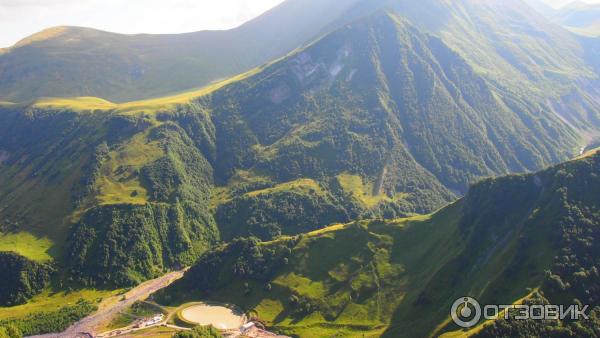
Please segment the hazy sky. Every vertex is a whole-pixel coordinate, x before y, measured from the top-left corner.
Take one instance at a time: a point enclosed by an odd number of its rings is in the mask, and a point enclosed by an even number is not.
[[[284,0],[0,0],[0,47],[10,46],[22,38],[49,27],[64,25],[84,26],[122,33],[177,33],[211,29],[225,29],[234,27],[264,12],[282,2]]]
[[[574,1],[575,0],[542,0],[553,7],[558,8]],[[600,0],[583,0],[583,2],[590,3],[600,3]]]
[[[23,38],[46,28],[63,25],[69,25],[89,27],[120,33],[178,33],[210,29],[225,29],[234,27],[260,14],[284,1],[282,0],[0,0],[0,47],[8,47]],[[542,0],[554,6],[563,5],[573,0]],[[584,0],[588,2],[600,3],[600,0]]]

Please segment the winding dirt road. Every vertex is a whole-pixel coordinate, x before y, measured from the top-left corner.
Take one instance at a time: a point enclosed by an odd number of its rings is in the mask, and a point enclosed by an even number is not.
[[[114,296],[106,299],[99,304],[99,310],[91,315],[82,319],[74,324],[65,331],[61,333],[56,333],[33,336],[29,338],[64,338],[87,337],[93,337],[97,334],[99,329],[116,315],[137,301],[144,300],[153,293],[161,289],[166,287],[183,276],[185,270],[170,273],[156,279],[145,282],[127,292],[125,295]]]

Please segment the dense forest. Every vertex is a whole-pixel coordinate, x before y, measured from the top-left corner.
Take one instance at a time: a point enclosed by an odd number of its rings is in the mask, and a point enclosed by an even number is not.
[[[0,306],[11,306],[24,303],[30,298],[44,289],[50,283],[50,277],[55,269],[47,264],[35,262],[17,254],[12,252],[0,252],[0,282]]]
[[[251,279],[267,285],[277,272],[288,264],[292,249],[299,240],[291,239],[277,242],[269,246],[262,245],[258,239],[253,237],[233,239],[229,244],[221,246],[210,251],[202,256],[189,271],[184,282],[177,283],[177,290],[166,293],[159,293],[158,297],[164,302],[171,303],[190,297],[195,294],[199,296],[209,296],[211,292],[221,289],[233,280]],[[245,287],[245,292],[250,292],[249,287]]]
[[[87,285],[93,284],[119,286],[131,286],[149,278],[157,276],[169,269],[182,267],[194,261],[202,251],[219,239],[215,223],[208,209],[208,204],[212,173],[207,161],[182,129],[175,124],[165,123],[149,131],[148,142],[157,142],[164,153],[156,160],[139,168],[139,178],[148,191],[147,204],[126,204],[102,205],[89,209],[71,229],[69,263],[73,275]],[[135,190],[130,197],[137,198]]]
[[[219,205],[215,216],[218,223],[223,225],[221,231],[223,239],[254,236],[264,240],[276,238],[282,235],[293,235],[308,232],[336,222],[346,222],[350,220],[349,214],[344,206],[348,205],[337,199],[332,195],[318,189],[306,191],[293,189],[278,191],[267,191],[263,193],[250,195],[246,194]]]

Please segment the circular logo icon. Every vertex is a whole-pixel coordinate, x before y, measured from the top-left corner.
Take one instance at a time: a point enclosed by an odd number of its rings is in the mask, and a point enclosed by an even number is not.
[[[477,300],[473,298],[469,297],[461,297],[454,302],[451,309],[451,316],[454,322],[461,327],[466,328],[470,328],[474,326],[478,323],[480,319],[482,314],[481,307]]]

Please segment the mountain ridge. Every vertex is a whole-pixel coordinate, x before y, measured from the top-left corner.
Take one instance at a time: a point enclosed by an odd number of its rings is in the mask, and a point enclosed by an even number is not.
[[[412,3],[402,0],[384,0],[373,2],[367,2],[356,0],[347,0],[341,3],[319,2],[303,3],[301,7],[297,1],[287,1],[259,17],[237,28],[227,31],[186,33],[182,35],[158,36],[144,35],[138,37],[150,39],[137,42],[118,42],[120,38],[107,39],[106,43],[113,40],[112,54],[105,54],[106,60],[111,60],[129,80],[110,84],[116,86],[136,86],[136,77],[144,78],[147,83],[145,97],[162,95],[201,86],[215,80],[242,72],[266,62],[274,58],[282,56],[322,35],[330,32],[341,26],[378,9],[383,8],[393,9],[430,33],[441,36],[446,43],[457,50],[474,65],[491,74],[490,61],[502,67],[504,81],[513,77],[529,80],[518,72],[525,70],[539,78],[540,66],[548,71],[561,70],[571,70],[573,74],[582,74],[586,67],[576,60],[579,56],[572,53],[580,48],[576,42],[557,27],[543,23],[516,0],[502,2],[506,8],[514,8],[511,13],[496,4],[485,4],[475,1],[469,1],[463,4],[448,4],[440,0]],[[180,74],[178,81],[186,82],[186,85],[177,85],[167,76],[163,76],[165,90],[152,89],[152,65],[146,67],[134,57],[128,56],[129,51],[138,48],[151,48],[142,53],[150,57],[158,51],[153,46],[154,41],[169,45],[179,53],[183,53],[202,62],[211,62],[214,55],[226,53],[228,48],[237,48],[245,51],[244,57],[257,60],[249,63],[239,56],[230,65],[223,67],[215,65],[213,73],[232,68],[218,76],[200,74],[195,81],[188,75],[196,74],[197,64],[189,63],[182,63],[190,74]],[[140,94],[135,96],[110,97],[104,88],[102,92],[84,92],[74,87],[72,91],[42,93],[38,96],[96,96],[117,101],[129,101],[133,98],[141,98]],[[190,41],[186,42],[189,46],[187,52],[172,39],[183,41],[194,36],[207,36],[208,44],[212,43],[217,48],[227,48],[220,52],[211,51],[209,47],[200,52],[196,43]],[[554,36],[552,43],[543,45],[546,53],[539,53],[539,60],[527,60],[523,55],[539,49],[535,46],[541,42],[533,39],[536,35],[549,33]],[[283,37],[277,37],[275,32],[265,30],[263,26],[273,22],[286,22],[291,28],[291,39],[283,44]],[[517,48],[493,36],[487,31],[490,27],[524,39]],[[271,41],[262,49],[270,55],[256,58],[254,48],[247,42],[252,35],[259,38],[257,44],[264,43],[259,41]],[[486,43],[485,39],[495,39],[507,50],[504,55],[494,56],[495,50],[485,47]],[[462,35],[468,36],[482,46],[470,51],[463,41],[455,38]],[[304,22],[299,17],[306,17],[310,11],[330,14],[316,21]],[[532,28],[516,24],[516,21],[505,17],[510,16],[526,16]],[[510,69],[511,65],[506,65],[512,58],[526,65],[533,62],[533,65],[520,69]],[[85,75],[85,68],[69,66],[85,77],[80,83],[87,83],[91,76]],[[78,48],[83,52],[88,47],[82,46],[70,50],[54,50],[63,54],[78,53]],[[571,51],[562,56],[553,52],[558,48]],[[226,41],[217,45],[211,34],[218,34],[220,40]],[[30,62],[30,57],[23,54],[21,62]],[[292,12],[300,16],[290,21],[289,17]],[[492,19],[490,15],[495,12],[502,15]],[[557,76],[564,77],[566,72],[555,72]],[[223,60],[229,62],[229,56],[222,57]],[[95,83],[88,83],[87,87],[92,88]],[[20,65],[14,64],[12,68],[19,69]],[[163,55],[156,56],[171,58],[168,54]],[[434,11],[440,20],[433,18]],[[480,62],[490,59],[487,65]],[[86,55],[91,61],[94,55]],[[66,83],[72,81],[65,76]],[[6,101],[10,96],[2,95]],[[235,46],[237,40],[241,40],[240,44]],[[426,7],[434,9],[427,12]],[[459,11],[455,10],[457,6],[461,7]],[[105,80],[100,79],[99,85]]]
[[[309,2],[293,0],[279,5],[260,16],[234,29],[221,31],[205,31],[177,34],[154,35],[150,34],[126,35],[85,28],[69,28],[55,39],[45,39],[21,48],[5,49],[0,62],[4,69],[0,76],[8,81],[1,84],[2,98],[17,101],[27,100],[36,97],[95,96],[122,102],[164,95],[196,88],[245,71],[288,53],[329,30],[327,26],[351,9],[358,0],[346,0],[343,4],[326,3],[313,0]],[[38,83],[62,82],[61,86],[28,88],[23,93],[18,80],[34,77]],[[297,16],[299,8],[327,14],[321,18],[314,16]],[[32,63],[44,59],[53,69],[39,69]],[[284,24],[291,28],[283,32],[270,29]]]
[[[297,52],[257,70],[192,94],[120,105],[93,98],[40,100],[32,105],[10,105],[1,109],[0,146],[3,156],[0,174],[12,183],[4,186],[0,196],[6,231],[29,231],[52,238],[70,263],[71,272],[86,283],[128,285],[157,275],[161,271],[188,263],[218,241],[253,235],[266,239],[309,231],[334,223],[362,217],[394,217],[430,212],[453,200],[473,182],[487,176],[532,170],[569,158],[577,142],[576,134],[550,115],[541,114],[533,104],[494,89],[461,58],[438,39],[425,34],[389,12],[383,12],[350,24]],[[114,258],[133,250],[126,263],[92,259],[101,251]],[[140,235],[126,241],[126,231]]]

